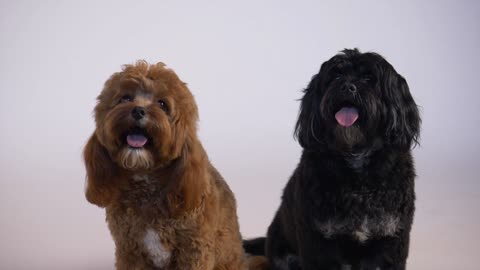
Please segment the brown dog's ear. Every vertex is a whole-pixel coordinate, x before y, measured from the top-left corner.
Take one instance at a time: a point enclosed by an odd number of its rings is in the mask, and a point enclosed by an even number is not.
[[[178,216],[183,213],[192,211],[201,206],[202,201],[204,196],[209,193],[210,187],[208,183],[208,161],[205,153],[198,141],[189,137],[186,144],[183,149],[181,155],[176,164],[174,174],[175,181],[173,190],[167,194],[166,198],[170,213],[174,216]]]
[[[88,201],[101,207],[106,207],[112,200],[115,195],[116,191],[113,183],[114,179],[115,166],[110,157],[106,148],[101,145],[95,133],[90,138],[84,150],[84,157],[87,174],[86,178],[86,197]]]

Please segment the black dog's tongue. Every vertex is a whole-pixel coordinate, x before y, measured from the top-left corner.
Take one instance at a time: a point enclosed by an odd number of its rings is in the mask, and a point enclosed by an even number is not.
[[[339,125],[343,126],[344,127],[349,127],[353,125],[358,118],[359,117],[357,108],[351,107],[342,107],[335,115],[335,117]]]

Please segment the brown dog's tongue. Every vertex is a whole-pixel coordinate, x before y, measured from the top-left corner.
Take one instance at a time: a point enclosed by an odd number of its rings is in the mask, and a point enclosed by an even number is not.
[[[147,142],[147,138],[145,136],[138,134],[132,134],[127,136],[127,142],[129,146],[137,148],[143,147]]]
[[[337,121],[341,126],[345,127],[349,127],[353,125],[358,118],[359,117],[357,108],[352,107],[344,107],[338,111],[335,115],[335,117]]]

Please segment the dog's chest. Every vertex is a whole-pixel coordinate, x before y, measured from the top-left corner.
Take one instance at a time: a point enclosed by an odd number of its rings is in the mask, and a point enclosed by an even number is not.
[[[152,229],[148,228],[145,233],[142,239],[143,248],[145,249],[150,259],[155,266],[160,268],[164,267],[170,262],[171,252],[161,240],[158,233]]]
[[[382,216],[372,217],[365,216],[359,219],[351,218],[333,218],[323,221],[315,220],[315,228],[327,239],[333,238],[337,236],[349,236],[361,243],[365,242],[373,237],[395,236],[401,228],[400,218],[394,215],[386,214]]]
[[[108,214],[109,224],[114,236],[117,240],[117,245],[132,247],[135,249],[130,252],[141,254],[137,256],[147,259],[148,263],[157,269],[162,269],[166,267],[170,264],[172,252],[174,248],[172,242],[175,237],[175,230],[170,229],[172,227],[173,220],[165,218],[164,214],[161,187],[158,183],[158,179],[146,174],[135,174],[130,180],[129,189],[122,193],[120,207],[109,209]]]
[[[149,175],[145,174],[134,174],[132,178],[133,182],[137,185],[144,186],[148,186],[152,184],[155,180],[155,178]]]
[[[383,191],[382,192],[360,191],[354,192],[350,191],[338,196],[331,197],[329,201],[334,201],[334,204],[329,204],[329,208],[336,210],[323,216],[323,218],[318,217],[314,222],[317,230],[327,239],[339,236],[348,237],[362,243],[376,237],[395,236],[402,228],[401,220],[396,207],[385,198],[395,198],[395,193]]]
[[[138,174],[133,176],[129,184],[129,188],[122,195],[122,200],[126,206],[135,206],[139,207],[143,209],[158,205],[162,197],[162,186],[159,182],[155,177],[148,175]]]
[[[149,265],[157,269],[163,269],[172,263],[172,254],[176,249],[176,241],[177,231],[175,226],[178,222],[176,220],[160,217],[156,215],[152,216],[151,215],[145,216],[143,212],[140,212],[132,208],[111,208],[107,210],[107,217],[108,223],[117,247],[120,248],[135,257],[135,260],[145,260],[145,265]]]

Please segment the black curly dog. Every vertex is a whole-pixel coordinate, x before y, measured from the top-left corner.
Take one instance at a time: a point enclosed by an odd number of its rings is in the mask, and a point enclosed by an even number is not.
[[[375,53],[361,53],[356,49],[346,49],[323,64],[318,74],[314,76],[305,90],[296,127],[295,134],[303,149],[300,162],[284,189],[281,204],[268,230],[268,237],[245,241],[244,245],[247,252],[258,255],[266,254],[270,269],[294,269],[313,270],[336,269],[369,270],[405,270],[409,247],[409,237],[414,214],[414,184],[415,172],[411,149],[418,141],[421,121],[417,106],[410,93],[407,83],[383,57]]]

